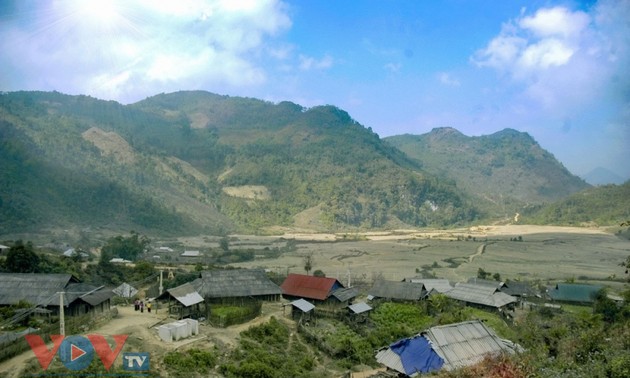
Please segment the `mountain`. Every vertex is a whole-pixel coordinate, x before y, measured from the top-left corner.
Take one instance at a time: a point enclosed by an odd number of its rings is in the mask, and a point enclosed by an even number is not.
[[[588,173],[583,176],[584,180],[592,185],[620,184],[624,184],[624,179],[618,175],[611,171],[605,168],[601,167],[597,167]]]
[[[388,143],[399,149],[413,159],[426,171],[446,180],[450,180],[476,200],[476,204],[495,216],[511,216],[529,205],[554,202],[571,194],[589,187],[587,183],[572,174],[548,152],[540,147],[538,143],[528,134],[511,129],[506,129],[487,136],[469,137],[452,128],[435,128],[431,132],[421,135],[402,135],[385,138]]]
[[[574,194],[562,200],[546,206],[532,209],[523,214],[523,221],[528,223],[573,225],[577,226],[594,224],[603,225],[619,225],[630,221],[630,180],[622,185],[610,184],[587,189]]]
[[[346,112],[333,106],[320,106],[307,109],[289,102],[273,103],[247,98],[223,96],[200,91],[159,94],[129,106],[85,96],[71,96],[53,92],[14,92],[0,94],[0,229],[5,233],[60,227],[100,227],[109,229],[178,234],[203,232],[220,234],[230,231],[259,231],[272,226],[295,226],[318,230],[333,230],[409,226],[442,226],[469,222],[481,216],[468,198],[450,182],[441,180],[421,169],[417,163],[351,118]]]

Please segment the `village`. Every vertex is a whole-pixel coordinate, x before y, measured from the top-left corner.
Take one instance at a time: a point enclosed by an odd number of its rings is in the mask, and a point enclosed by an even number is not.
[[[396,305],[427,309],[441,317],[446,308],[463,314],[463,308],[475,309],[474,318],[455,322],[430,326],[418,329],[392,342],[385,342],[368,357],[350,357],[361,367],[344,370],[326,370],[325,375],[348,375],[354,377],[383,376],[410,376],[442,370],[449,371],[474,365],[490,356],[523,352],[523,348],[514,340],[508,340],[490,325],[500,321],[501,329],[513,327],[528,310],[560,312],[563,305],[592,306],[603,285],[560,283],[544,288],[520,281],[505,282],[482,275],[459,282],[453,282],[446,279],[412,276],[397,280],[377,279],[369,285],[365,282],[356,285],[318,273],[310,276],[311,262],[308,256],[304,259],[306,274],[290,273],[284,277],[279,277],[268,270],[251,268],[200,270],[188,276],[195,279],[164,290],[165,281],[173,278],[171,273],[157,272],[136,287],[126,282],[114,288],[90,285],[68,274],[0,273],[0,306],[7,308],[23,307],[2,323],[3,330],[14,324],[34,324],[28,319],[36,319],[41,328],[27,328],[17,331],[3,333],[0,342],[0,373],[13,377],[27,365],[37,370],[34,353],[30,351],[24,335],[64,334],[64,327],[86,335],[104,324],[133,319],[141,325],[143,338],[142,347],[153,344],[152,351],[173,351],[182,347],[236,348],[238,332],[272,319],[278,319],[331,359],[341,352],[325,338],[338,327],[345,327],[361,334],[375,327],[371,313],[376,309]],[[169,372],[156,369],[162,363],[154,357],[150,370],[154,375],[169,376]],[[128,323],[108,335],[137,330]],[[616,303],[624,301],[620,296],[609,293],[608,298]],[[73,319],[82,319],[79,327],[62,324],[73,324]],[[198,255],[185,250],[182,255]],[[15,366],[19,361],[24,361],[23,366]]]

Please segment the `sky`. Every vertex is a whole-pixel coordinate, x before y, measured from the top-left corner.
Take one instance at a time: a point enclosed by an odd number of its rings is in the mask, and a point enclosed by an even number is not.
[[[630,0],[567,1],[424,0],[174,0],[0,0],[0,91],[40,90],[87,95],[128,104],[156,94],[185,90],[205,90],[223,95],[252,97],[274,102],[291,101],[303,106],[334,105],[348,112],[350,116],[382,137],[403,134],[424,134],[437,127],[452,127],[469,136],[488,135],[509,127],[529,134],[573,173],[581,176],[600,166],[630,180]]]

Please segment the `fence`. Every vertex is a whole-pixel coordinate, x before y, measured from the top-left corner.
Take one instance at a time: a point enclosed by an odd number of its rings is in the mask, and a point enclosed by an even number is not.
[[[86,315],[78,317],[66,318],[65,325],[66,334],[75,334],[85,332],[102,322],[108,320],[117,315],[117,310],[114,306],[110,311],[96,317],[92,315]],[[0,344],[0,362],[1,362],[31,349],[24,336],[27,332],[18,332],[11,335],[6,336]],[[28,333],[29,334],[41,336],[45,341],[49,339],[49,335],[54,334],[59,334],[59,323],[57,322]]]
[[[235,306],[237,305],[227,306],[211,306],[210,315],[208,321],[212,326],[224,328],[236,324],[242,324],[255,318],[261,314],[262,302],[251,302]],[[234,310],[220,311],[221,308],[228,308],[230,307],[236,309]]]

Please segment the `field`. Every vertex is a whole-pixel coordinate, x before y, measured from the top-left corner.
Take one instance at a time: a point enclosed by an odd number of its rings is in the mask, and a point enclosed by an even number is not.
[[[310,234],[286,233],[281,236],[251,236],[237,235],[232,237],[231,248],[255,248],[259,250],[254,261],[231,264],[236,267],[261,267],[280,274],[293,273],[304,273],[304,257],[312,254],[313,270],[321,270],[329,277],[339,278],[345,285],[350,280],[354,282],[370,282],[377,277],[393,280],[416,276],[421,272],[428,273],[457,282],[477,275],[478,268],[493,273],[499,273],[502,280],[549,280],[606,281],[623,278],[624,272],[619,265],[630,253],[630,242],[601,229],[539,226],[490,226],[455,230],[405,230],[393,232],[351,234]],[[274,258],[265,258],[265,247],[282,245],[292,239],[296,241],[297,249]],[[205,242],[200,238],[179,239],[182,244],[203,248]]]

